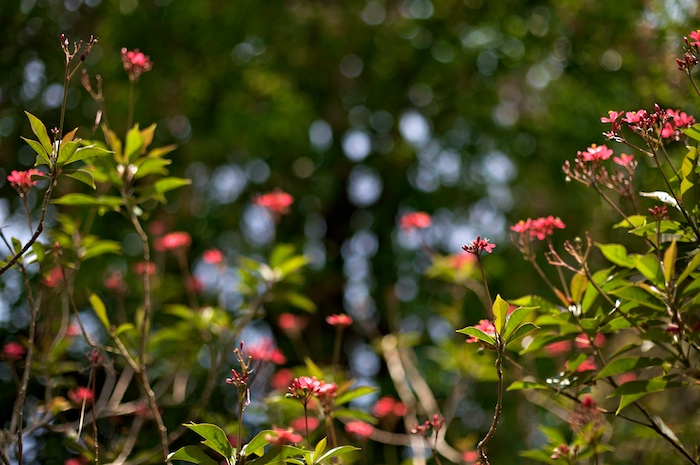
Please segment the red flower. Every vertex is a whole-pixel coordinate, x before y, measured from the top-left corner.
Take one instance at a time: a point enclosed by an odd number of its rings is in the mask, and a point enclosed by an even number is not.
[[[571,341],[564,340],[549,344],[545,347],[545,351],[551,356],[555,356],[560,354],[569,352],[572,346]]]
[[[487,335],[493,337],[496,333],[495,327],[491,321],[484,319],[483,318],[475,328],[480,330]],[[474,343],[479,340],[473,336],[469,336],[466,340],[467,343]]]
[[[305,406],[309,402],[313,395],[316,394],[321,382],[314,377],[303,376],[295,379],[288,388],[290,395],[300,400]]]
[[[172,251],[187,247],[191,244],[192,240],[190,235],[186,232],[178,231],[176,232],[168,233],[161,238],[157,238],[154,242],[154,248],[158,251]]]
[[[80,457],[78,458],[71,458],[64,461],[64,465],[85,465],[89,463],[84,457]]]
[[[32,176],[43,176],[43,174],[36,169],[30,169],[26,171],[19,171],[13,170],[7,178],[13,188],[23,195],[27,193],[32,187],[36,185],[37,181],[36,180],[32,180]]]
[[[700,47],[700,30],[696,30],[690,32],[689,36],[692,41],[690,41],[690,45],[693,46]]]
[[[274,347],[272,341],[269,339],[264,339],[260,342],[248,347],[248,354],[252,359],[267,362],[271,362],[278,365],[286,363],[287,359],[286,357],[278,348]]]
[[[274,214],[280,215],[289,213],[290,209],[289,208],[293,203],[294,199],[291,195],[279,189],[275,189],[274,191],[260,195],[256,195],[253,199],[253,203],[258,206],[262,207]]]
[[[346,327],[352,325],[353,321],[351,317],[345,314],[334,314],[326,318],[326,321],[329,325],[339,327]]]
[[[634,155],[622,154],[621,155],[620,157],[614,157],[613,159],[614,163],[624,167],[630,166],[634,159]]]
[[[217,265],[223,263],[224,259],[224,255],[219,249],[213,248],[214,249],[209,249],[203,252],[202,258],[205,263]]]
[[[134,265],[134,272],[138,275],[143,275],[145,272],[151,275],[156,273],[156,267],[155,263],[151,262],[139,262]]]
[[[54,267],[56,268],[51,269],[47,276],[42,279],[43,284],[48,287],[51,288],[55,287],[58,284],[63,281],[63,271],[58,267]]]
[[[298,316],[291,313],[283,313],[278,317],[277,322],[278,326],[284,331],[288,333],[293,333],[297,334],[307,326],[308,322],[306,318],[302,316]]]
[[[360,437],[367,438],[371,436],[374,431],[374,426],[365,422],[361,421],[351,421],[345,425],[345,430],[349,433],[354,434]]]
[[[127,73],[131,81],[136,82],[142,74],[151,70],[152,64],[149,57],[141,52],[140,52],[138,48],[131,51],[129,51],[125,48],[121,48],[121,58],[123,63],[124,69]]]
[[[590,341],[586,334],[583,333],[578,335],[575,339],[575,344],[577,348],[587,348],[591,347]],[[605,345],[606,339],[604,335],[600,333],[597,333],[594,339],[594,343],[596,347],[601,347]]]
[[[467,252],[477,256],[480,256],[483,251],[486,251],[488,253],[492,253],[492,250],[497,246],[495,244],[491,244],[487,238],[481,239],[481,236],[477,236],[477,237],[474,241],[473,239],[469,245],[465,245],[461,248]]]
[[[585,161],[596,162],[606,160],[613,154],[613,150],[604,145],[598,146],[595,144],[593,144],[583,152],[580,151],[576,154]]]
[[[478,461],[480,457],[480,455],[478,451],[474,450],[467,450],[469,451],[464,451],[462,454],[462,458],[465,462],[469,463],[473,463]]]
[[[411,213],[407,213],[402,216],[399,221],[400,226],[403,231],[411,231],[415,229],[421,229],[428,228],[432,223],[431,216],[424,212],[413,212]]]
[[[403,403],[394,399],[391,397],[386,396],[379,399],[372,408],[373,415],[378,418],[383,418],[392,414],[398,417],[404,416],[408,410],[407,406]]]
[[[74,389],[69,390],[68,397],[73,403],[78,404],[82,404],[83,400],[89,402],[94,398],[94,394],[91,388],[79,386]]]
[[[284,368],[275,372],[272,376],[270,380],[270,384],[272,388],[276,390],[287,389],[291,382],[293,381],[294,377],[292,370]]]
[[[294,444],[298,443],[302,441],[302,435],[295,433],[291,428],[287,429],[275,428],[273,430],[273,434],[269,434],[264,437],[270,443],[274,445],[280,446],[290,444]]]
[[[22,359],[26,352],[25,348],[20,344],[16,342],[8,342],[3,348],[3,352],[5,360],[18,360]]]
[[[298,417],[290,421],[290,427],[294,430],[298,432],[306,432],[307,420],[305,417]],[[308,417],[308,427],[309,431],[313,431],[319,426],[320,422],[319,418],[313,417]]]
[[[672,323],[671,323],[666,327],[665,331],[670,335],[676,335],[680,334],[681,330],[678,324]]]
[[[595,362],[593,357],[589,357],[589,358],[585,360],[577,367],[576,372],[579,372],[592,371],[597,369],[597,366]],[[568,370],[569,366],[568,360],[565,364],[566,369]]]

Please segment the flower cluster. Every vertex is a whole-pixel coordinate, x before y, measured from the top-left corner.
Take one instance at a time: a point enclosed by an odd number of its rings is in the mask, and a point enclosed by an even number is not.
[[[408,412],[408,408],[402,401],[398,401],[391,397],[386,396],[379,399],[372,407],[372,414],[378,418],[383,418],[392,415],[399,417],[403,417]]]
[[[655,105],[653,113],[643,109],[636,111],[610,111],[608,117],[601,117],[601,122],[612,124],[611,130],[603,134],[609,139],[622,142],[624,137],[620,131],[625,123],[632,132],[639,135],[648,143],[655,145],[664,139],[679,141],[682,134],[681,130],[695,124],[695,118],[677,109],[662,109],[659,105]]]
[[[349,316],[345,314],[334,314],[326,317],[326,321],[329,325],[337,327],[342,328],[352,325],[353,319]]]
[[[550,216],[538,218],[534,220],[529,218],[526,220],[521,220],[510,228],[512,231],[530,238],[535,238],[541,241],[547,237],[552,235],[556,229],[565,229],[565,225],[560,218],[549,215]]]
[[[307,406],[311,399],[315,397],[319,400],[326,415],[330,415],[337,392],[338,387],[336,383],[321,381],[315,377],[303,376],[294,379],[289,387],[287,396],[299,399],[303,406]]]
[[[165,251],[173,251],[186,248],[190,246],[192,242],[191,236],[187,232],[177,231],[166,234],[162,238],[157,238],[154,242],[154,249],[160,252]]]
[[[10,175],[7,178],[13,188],[21,195],[26,195],[32,187],[36,185],[37,180],[32,179],[32,176],[43,176],[43,174],[36,169],[28,169],[30,170],[22,171],[12,170]]]
[[[302,436],[299,434],[294,432],[293,428],[286,429],[278,428],[274,428],[272,434],[268,434],[265,436],[265,440],[274,445],[279,446],[291,444],[296,444],[302,441]]]
[[[264,362],[271,362],[278,365],[286,364],[287,358],[279,348],[275,347],[270,339],[264,339],[256,344],[249,346],[247,350],[250,358]]]
[[[482,239],[481,236],[477,236],[477,238],[471,241],[471,243],[462,247],[463,250],[478,257],[480,256],[483,251],[485,251],[488,253],[492,253],[492,251],[497,245],[490,243],[487,238]]]
[[[699,63],[698,54],[700,50],[700,30],[696,30],[690,32],[688,37],[684,37],[686,45],[684,53],[683,59],[675,59],[680,69],[690,76],[691,70]]]
[[[633,193],[632,184],[637,163],[632,155],[622,154],[618,157],[613,157],[613,162],[622,168],[611,173],[603,166],[603,162],[611,158],[614,152],[605,145],[599,146],[592,144],[585,152],[579,151],[573,163],[567,160],[562,168],[568,180],[575,180],[587,186],[603,186],[615,191],[623,197],[631,197]]]
[[[431,420],[427,420],[421,425],[416,425],[409,431],[413,434],[419,434],[426,438],[427,432],[432,426],[436,434],[440,431],[444,424],[444,418],[440,417],[438,414],[434,414]]]
[[[151,70],[152,68],[152,63],[149,57],[141,52],[140,52],[138,48],[131,51],[127,50],[127,48],[121,48],[121,57],[124,68],[132,82],[136,82],[142,74]]]
[[[361,438],[369,438],[373,434],[374,430],[374,426],[368,423],[362,421],[356,420],[358,421],[352,421],[345,424],[345,429],[347,433],[353,434]]]
[[[399,225],[404,232],[412,231],[418,229],[424,229],[429,227],[432,223],[431,216],[424,212],[412,212],[402,215],[399,221]]]
[[[20,343],[12,341],[14,342],[8,342],[3,348],[3,355],[5,360],[16,361],[22,359],[26,352],[26,349]]]
[[[294,201],[293,197],[289,194],[279,189],[276,189],[271,192],[255,196],[253,199],[253,204],[264,208],[274,215],[288,214],[290,211],[290,207]]]
[[[87,402],[91,401],[94,397],[94,394],[91,388],[80,386],[75,388],[68,391],[68,398],[75,404],[82,404],[84,401]]]

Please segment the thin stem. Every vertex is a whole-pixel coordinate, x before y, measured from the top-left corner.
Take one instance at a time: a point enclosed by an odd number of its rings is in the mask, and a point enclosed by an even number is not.
[[[131,80],[130,95],[128,114],[127,123],[127,133],[131,129],[132,125],[135,106],[135,94],[136,82],[133,80]]]
[[[305,424],[305,428],[308,448],[310,451],[311,449],[310,436],[309,432],[308,421],[308,409],[307,404],[305,401],[303,404],[304,414]]]
[[[497,355],[495,363],[498,378],[497,395],[497,402],[495,408],[494,416],[490,427],[484,438],[480,440],[477,446],[481,459],[484,465],[488,465],[489,463],[485,448],[486,444],[493,438],[499,421],[502,409],[503,391],[504,383],[502,366],[505,347],[501,339],[500,335],[496,334],[497,350]]]

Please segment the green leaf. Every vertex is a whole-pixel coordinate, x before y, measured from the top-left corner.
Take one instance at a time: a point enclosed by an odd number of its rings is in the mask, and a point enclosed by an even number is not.
[[[43,164],[51,165],[51,162],[49,156],[40,143],[34,140],[23,137],[20,137],[37,153],[38,157],[35,167],[36,166]]]
[[[511,334],[520,326],[522,322],[536,307],[520,307],[515,310],[509,315],[508,315],[504,333],[504,341],[507,343],[510,338],[511,340]]]
[[[33,243],[32,248],[32,249],[36,256],[38,262],[42,262],[44,260],[45,254],[45,249],[43,244],[37,241]]]
[[[313,455],[314,457],[313,463],[320,463],[319,456],[322,455],[326,448],[327,442],[326,436],[325,438],[324,436],[315,446]]]
[[[169,461],[176,460],[180,460],[192,463],[204,465],[218,465],[218,462],[208,456],[198,447],[193,445],[185,446],[174,452],[168,455],[167,460]]]
[[[118,255],[122,253],[122,246],[120,242],[107,240],[99,240],[86,246],[78,250],[78,255],[81,260],[85,260],[106,254],[116,254]]]
[[[682,129],[682,132],[689,137],[697,141],[700,141],[700,123],[698,123],[688,128]]]
[[[64,160],[59,160],[59,166],[67,165],[78,161],[90,158],[99,157],[105,156],[114,152],[112,152],[98,146],[94,145],[87,146],[81,147],[76,150],[68,157]],[[73,144],[74,142],[69,143]]]
[[[129,130],[126,137],[126,141],[124,149],[124,154],[129,163],[133,163],[133,162],[138,156],[141,152],[141,149],[143,145],[143,139],[137,123],[136,125]]]
[[[466,327],[456,331],[456,332],[470,336],[475,337],[475,338],[493,346],[495,346],[495,339],[475,327],[471,326],[472,327]]]
[[[597,375],[594,379],[599,379],[649,367],[654,366],[659,366],[663,364],[663,360],[658,358],[642,357],[629,357],[627,358],[621,358],[608,363]]]
[[[664,254],[663,267],[664,274],[664,278],[666,283],[670,283],[674,273],[676,259],[677,257],[677,244],[674,239],[671,244],[668,248]]]
[[[680,285],[688,276],[700,266],[700,253],[696,253],[690,261],[686,267],[677,279],[676,286]]]
[[[279,272],[282,279],[283,278],[288,275],[298,270],[308,264],[308,257],[301,255],[297,255],[285,261],[278,266],[272,267]]]
[[[246,456],[255,455],[262,456],[263,454],[264,447],[270,443],[266,438],[274,434],[274,430],[262,430],[255,436],[243,447],[242,451]]]
[[[377,424],[377,419],[373,415],[367,412],[355,409],[335,409],[334,412],[334,418],[340,419],[355,420],[360,420],[372,424]]]
[[[493,305],[492,310],[494,317],[494,324],[496,331],[500,336],[504,334],[509,307],[508,303],[498,294]]]
[[[24,111],[29,120],[32,131],[37,137],[41,145],[47,154],[52,154],[52,144],[47,132],[47,130],[45,126],[41,120],[27,111]]]
[[[551,389],[546,385],[541,383],[526,381],[515,381],[505,390],[509,391],[524,390],[528,389],[541,390],[546,390]]]
[[[334,405],[342,405],[347,403],[355,399],[378,391],[377,387],[365,386],[358,386],[338,396],[335,400]]]
[[[72,172],[64,172],[65,175],[69,177],[77,180],[95,189],[96,188],[93,175],[90,172],[83,169],[79,169]]]
[[[607,260],[614,264],[627,268],[633,268],[635,263],[635,259],[628,256],[625,247],[619,244],[604,244],[596,243],[595,245],[599,248]]]
[[[613,397],[634,394],[645,394],[653,392],[657,392],[672,388],[681,387],[683,383],[676,381],[672,381],[675,377],[675,375],[667,375],[645,380],[638,380],[630,381],[618,386],[608,397]]]
[[[513,342],[531,332],[540,328],[533,323],[527,322],[518,327],[508,338],[506,344]]]
[[[313,313],[316,312],[317,308],[314,302],[306,296],[296,292],[291,291],[287,292],[279,293],[278,292],[276,300],[289,303],[291,305],[297,308],[305,311],[309,313]]]
[[[72,206],[102,206],[117,210],[122,204],[121,198],[114,196],[98,196],[96,197],[79,193],[71,193],[52,201],[52,203],[56,204]]]
[[[697,207],[698,201],[698,184],[700,177],[697,170],[698,166],[698,152],[696,147],[689,147],[688,152],[682,163],[680,171],[680,178],[681,178],[679,194],[684,205]]]
[[[117,337],[123,333],[132,331],[136,328],[135,327],[132,323],[123,323],[117,327],[114,333],[114,336]]]
[[[134,179],[139,179],[152,174],[158,174],[165,175],[169,172],[164,167],[171,164],[171,160],[167,159],[157,158],[148,158],[137,161],[135,165],[139,168],[134,175]]]
[[[191,184],[191,180],[182,178],[174,177],[167,177],[159,180],[154,183],[155,191],[162,194],[163,193]]]
[[[624,287],[608,291],[609,293],[615,296],[630,300],[651,308],[659,310],[665,310],[665,306],[663,304],[663,299],[658,296],[650,294],[646,289],[638,285],[632,285]]]
[[[576,273],[572,278],[570,284],[570,288],[571,298],[574,303],[581,303],[583,296],[584,292],[587,288],[588,280],[584,273]]]
[[[89,300],[97,316],[107,330],[110,331],[111,327],[107,314],[105,305],[104,304],[100,297],[93,293],[89,296]]]
[[[350,453],[361,450],[362,449],[352,446],[348,445],[344,445],[329,450],[319,457],[316,457],[315,462],[320,463],[324,462],[335,457],[339,457],[344,456]]]
[[[656,256],[651,254],[642,256],[637,256],[634,264],[635,268],[639,271],[653,284],[658,287],[664,287],[664,280],[661,266]]]
[[[612,226],[615,228],[638,228],[647,224],[647,220],[646,216],[642,215],[633,215]]]
[[[231,460],[233,456],[233,449],[224,431],[219,427],[213,424],[203,423],[200,424],[191,423],[182,425],[193,431],[205,439],[204,444],[228,460]]]
[[[293,245],[289,244],[277,244],[273,249],[270,254],[269,261],[269,265],[272,269],[278,267],[291,258],[295,254],[295,249]]]
[[[66,142],[61,144],[59,149],[59,153],[57,161],[58,166],[63,166],[74,154],[80,145],[80,140],[73,140],[75,141]]]

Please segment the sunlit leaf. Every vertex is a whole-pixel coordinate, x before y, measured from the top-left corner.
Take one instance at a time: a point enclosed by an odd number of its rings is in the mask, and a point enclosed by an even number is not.
[[[494,317],[494,325],[498,334],[503,335],[505,330],[506,322],[507,314],[508,316],[509,304],[497,294],[495,301],[493,305],[492,310]]]
[[[37,137],[39,142],[47,154],[52,154],[52,144],[50,139],[46,128],[43,122],[38,118],[32,114],[27,111],[24,111],[29,120],[32,131]]]
[[[189,445],[181,448],[175,452],[169,454],[167,460],[169,461],[176,460],[180,460],[192,463],[204,465],[218,465],[218,462],[206,455],[199,447],[193,445]]]
[[[107,314],[106,308],[101,298],[94,293],[90,295],[89,300],[94,311],[98,318],[102,323],[105,328],[109,331],[111,327]]]
[[[620,374],[653,366],[659,366],[663,364],[663,360],[658,358],[640,357],[631,357],[627,358],[623,358],[617,359],[609,363],[597,374],[596,379],[599,379]]]
[[[224,431],[219,427],[213,424],[203,423],[198,424],[194,423],[191,423],[182,425],[193,431],[205,439],[204,444],[225,458],[230,459],[233,455],[233,449]]]
[[[619,244],[604,244],[596,243],[595,245],[599,248],[607,260],[608,260],[614,264],[627,268],[634,268],[635,259],[632,257],[628,257],[625,247]]]

